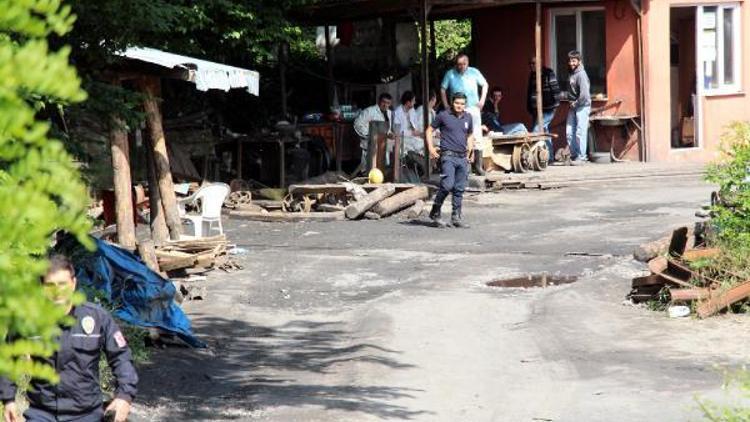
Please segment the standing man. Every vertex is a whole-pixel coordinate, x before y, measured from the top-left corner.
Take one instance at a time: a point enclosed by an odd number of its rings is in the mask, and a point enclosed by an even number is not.
[[[69,260],[61,255],[53,255],[50,260],[50,267],[43,281],[44,288],[55,303],[68,309],[68,313],[74,321],[74,325],[62,328],[59,340],[59,348],[53,355],[41,362],[54,368],[59,376],[59,383],[55,385],[32,379],[27,396],[30,406],[23,416],[27,422],[53,422],[57,421],[101,422],[105,413],[114,415],[114,421],[126,422],[130,409],[130,404],[135,396],[138,379],[125,338],[109,313],[96,305],[87,302],[73,307],[72,296],[76,286],[75,272]],[[102,397],[99,375],[99,362],[102,351],[106,357],[116,381],[115,398],[106,410],[102,410]],[[15,402],[16,386],[7,380],[0,377],[0,400],[5,405],[4,422],[20,422]]]
[[[366,171],[368,155],[369,133],[370,121],[385,121],[390,133],[392,125],[392,113],[390,109],[392,102],[392,96],[387,93],[382,93],[378,98],[378,103],[361,111],[354,121],[353,127],[355,132],[360,138],[360,145],[362,152],[360,167]]]
[[[473,156],[475,168],[483,172],[482,163],[482,152],[485,146],[482,134],[481,123],[481,110],[485,103],[488,92],[488,84],[486,80],[479,70],[469,66],[469,59],[467,55],[462,53],[457,56],[455,62],[455,67],[446,72],[441,84],[441,100],[446,111],[452,109],[448,102],[448,93],[452,96],[460,92],[464,94],[466,98],[466,112],[471,116],[473,127],[473,132],[475,143]],[[481,95],[477,95],[477,86],[481,86]]]
[[[462,197],[467,184],[469,163],[474,153],[473,119],[466,111],[467,96],[462,93],[458,92],[453,94],[450,112],[445,110],[438,114],[433,122],[428,128],[426,134],[431,159],[440,159],[441,177],[440,188],[435,198],[430,217],[436,227],[443,228],[448,226],[441,218],[441,208],[448,194],[453,193],[451,222],[454,227],[461,228],[468,228],[462,217]],[[441,136],[440,151],[433,147],[433,130],[440,130]]]
[[[537,109],[536,65],[536,60],[533,56],[529,62],[530,73],[527,88],[527,109],[532,117],[532,122],[533,132],[541,132],[542,127],[545,133],[549,133],[549,126],[554,116],[559,103],[560,87],[554,71],[550,68],[542,65],[541,69],[542,115],[543,122],[541,128],[537,120],[538,116]],[[554,155],[554,150],[552,140],[548,138],[547,143],[549,154],[549,161],[552,162]]]
[[[589,118],[591,107],[590,86],[590,82],[581,60],[581,53],[575,50],[568,53],[568,63],[570,71],[568,97],[570,101],[570,107],[567,118],[566,129],[567,142],[571,151],[572,165],[580,165],[584,163],[588,160],[587,149]]]

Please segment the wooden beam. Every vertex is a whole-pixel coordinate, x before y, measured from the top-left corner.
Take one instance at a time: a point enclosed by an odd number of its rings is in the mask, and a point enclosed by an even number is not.
[[[539,132],[545,132],[543,125],[543,112],[542,85],[541,87],[542,79],[541,71],[542,67],[541,42],[541,3],[537,0],[536,5],[535,39],[535,66],[536,88],[536,103],[537,111],[536,115],[537,119],[537,123],[540,129]]]
[[[430,85],[429,76],[429,65],[427,35],[427,30],[429,9],[428,0],[421,0],[420,5],[419,21],[421,49],[421,75],[422,81],[423,127],[425,171],[425,180],[429,180],[431,175],[430,150],[426,133],[429,123],[429,89]]]
[[[164,214],[164,210],[159,187],[158,179],[156,174],[153,144],[149,136],[144,137],[145,154],[147,165],[147,174],[149,190],[150,220],[151,237],[156,246],[160,246],[169,239],[169,233]]]
[[[132,197],[132,190],[131,173],[129,159],[129,152],[128,135],[124,128],[124,123],[118,119],[115,119],[114,126],[110,132],[111,155],[113,171],[116,216],[117,232],[117,242],[124,248],[132,251],[136,249],[134,217]]]
[[[179,216],[167,149],[166,141],[162,124],[162,117],[157,98],[160,94],[160,79],[153,77],[139,78],[139,87],[146,97],[144,101],[144,109],[146,113],[146,121],[152,143],[155,168],[166,222],[171,239],[178,240],[181,234],[181,221]]]

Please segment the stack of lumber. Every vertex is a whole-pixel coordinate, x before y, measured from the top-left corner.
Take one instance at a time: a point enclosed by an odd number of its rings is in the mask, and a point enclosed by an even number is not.
[[[230,217],[238,219],[268,222],[327,221],[369,219],[378,220],[401,212],[408,218],[417,218],[422,214],[426,200],[430,195],[429,186],[400,183],[378,184],[357,184],[349,182],[343,183],[291,185],[285,198],[282,202],[280,208],[271,209],[278,204],[268,204],[253,200],[246,204],[240,204],[229,212]]]
[[[735,283],[722,283],[722,280],[737,280],[739,276],[717,269],[705,268],[699,272],[690,265],[700,260],[710,260],[721,252],[715,248],[697,248],[689,249],[685,246],[690,242],[689,231],[685,226],[674,231],[666,253],[655,256],[648,261],[649,275],[633,278],[632,289],[628,297],[634,303],[653,301],[667,302],[671,305],[692,305],[698,318],[707,318],[739,302],[750,298],[750,281]],[[650,248],[641,246],[641,252]],[[654,246],[653,251],[659,252],[659,248]]]
[[[227,254],[227,249],[228,243],[225,235],[167,242],[155,251],[158,264],[161,271],[168,273],[176,271],[195,268],[201,270],[222,269],[228,271],[237,268],[237,265],[233,263]]]

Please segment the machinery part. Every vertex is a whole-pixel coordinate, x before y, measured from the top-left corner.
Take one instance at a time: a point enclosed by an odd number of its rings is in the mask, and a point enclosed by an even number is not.
[[[532,166],[535,171],[543,171],[547,168],[549,160],[549,151],[547,145],[545,141],[538,141],[532,148]]]
[[[532,157],[530,145],[526,143],[514,145],[512,156],[512,164],[514,172],[520,173],[524,173],[528,171],[532,168]]]

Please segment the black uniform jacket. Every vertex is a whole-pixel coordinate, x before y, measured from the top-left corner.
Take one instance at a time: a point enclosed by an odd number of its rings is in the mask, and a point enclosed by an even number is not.
[[[116,380],[115,397],[124,399],[131,402],[136,395],[138,378],[132,362],[131,353],[119,328],[110,314],[99,306],[87,302],[74,308],[71,313],[76,322],[73,326],[64,327],[59,339],[60,347],[49,359],[40,360],[55,368],[61,380],[56,386],[40,380],[32,380],[27,396],[32,407],[44,410],[57,415],[60,420],[73,419],[78,415],[89,413],[102,406],[102,397],[99,378],[99,367],[100,353],[104,352]],[[5,403],[14,399],[16,392],[16,386],[7,380],[0,377],[0,400]]]

